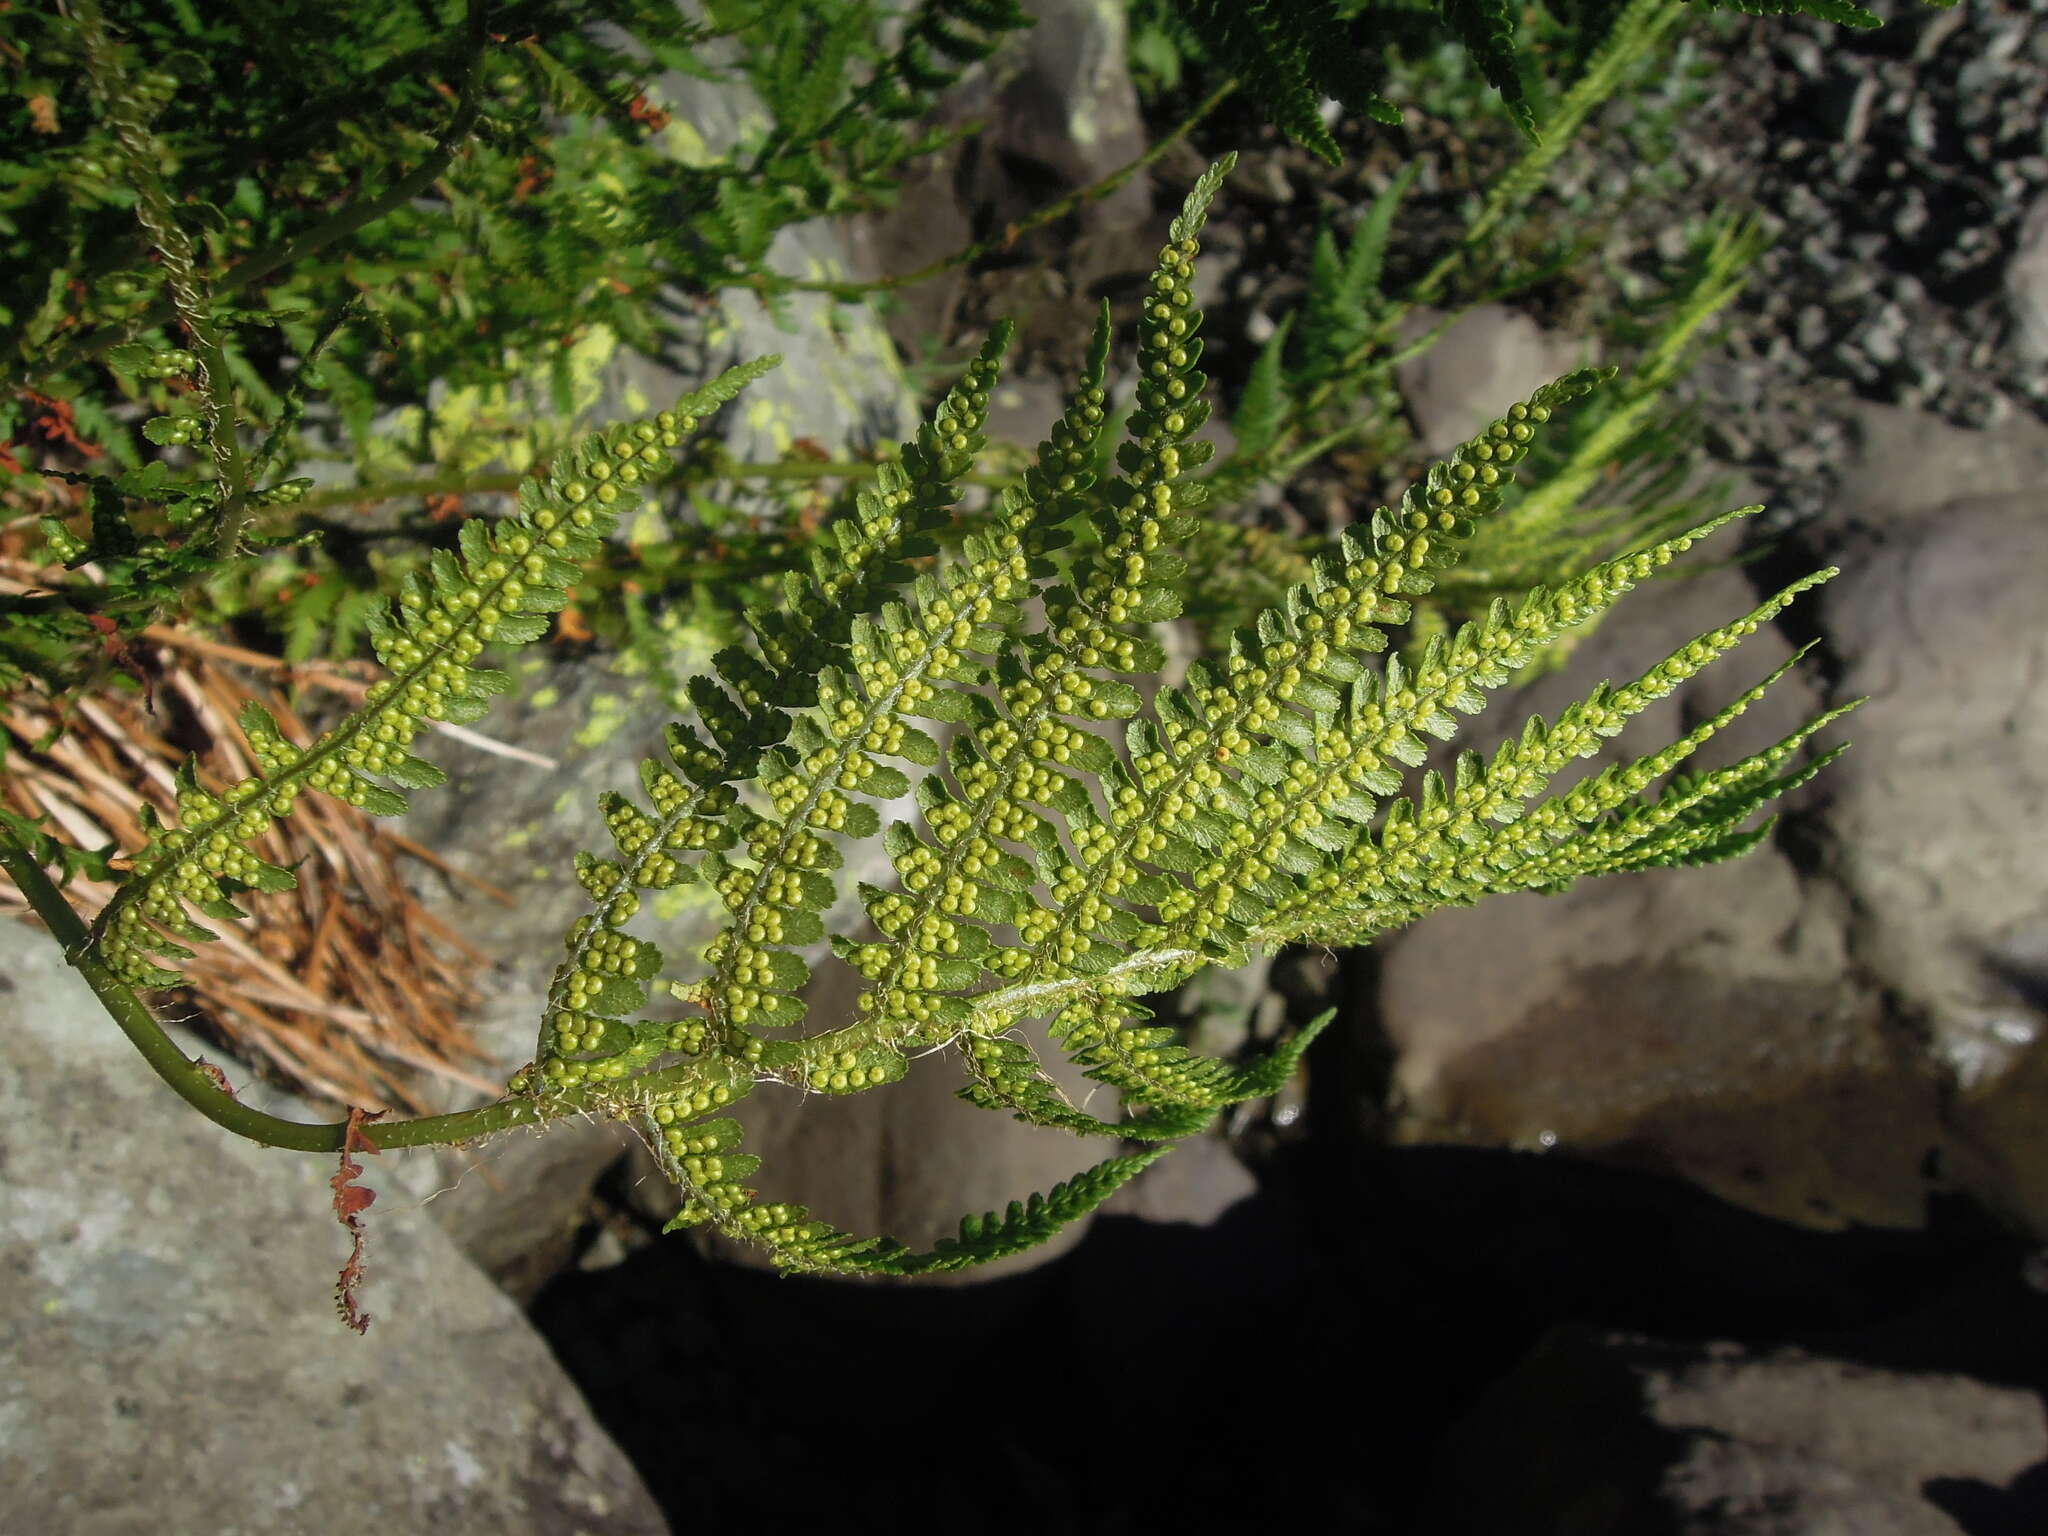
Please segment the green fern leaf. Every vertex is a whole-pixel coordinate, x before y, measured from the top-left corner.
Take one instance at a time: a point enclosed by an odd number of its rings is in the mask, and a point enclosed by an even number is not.
[[[428,721],[474,720],[511,681],[504,673],[474,666],[486,645],[535,638],[544,630],[544,615],[565,605],[568,586],[648,472],[694,425],[694,413],[722,403],[779,359],[765,359],[733,370],[670,413],[593,436],[557,461],[547,479],[522,482],[518,515],[490,525],[474,519],[461,526],[461,558],[438,550],[425,579],[414,573],[402,585],[394,615],[378,610],[365,619],[375,651],[392,676],[370,687],[364,707],[302,749],[287,738],[267,711],[252,701],[239,720],[262,773],[215,796],[200,787],[190,758],[178,776],[178,830],[152,825],[128,877],[95,921],[91,939],[116,975],[144,987],[175,984],[176,975],[145,960],[146,951],[184,957],[162,938],[165,931],[192,933],[180,910],[184,900],[220,911],[232,888],[282,890],[295,884],[289,872],[258,859],[247,846],[310,789],[379,815],[404,811],[406,798],[374,780],[416,786],[439,782],[439,772],[405,750]]]
[[[1288,402],[1283,359],[1298,311],[1289,314],[1268,338],[1250,372],[1231,425],[1236,442],[1236,455],[1249,462],[1263,458],[1277,439],[1284,422]]]
[[[1033,1193],[1026,1202],[1012,1202],[1000,1220],[994,1212],[963,1219],[957,1239],[941,1240],[930,1252],[912,1253],[879,1248],[856,1253],[841,1266],[851,1271],[906,1276],[960,1271],[1039,1247],[1073,1221],[1094,1211],[1120,1188],[1169,1150],[1156,1146],[1140,1152],[1107,1159],[1042,1195]]]
[[[1121,1160],[920,1256],[887,1239],[855,1237],[745,1187],[755,1163],[701,1123],[764,1079],[838,1095],[893,1082],[915,1055],[957,1046],[970,1102],[1046,1126],[1161,1145],[1209,1125],[1222,1107],[1276,1091],[1328,1017],[1250,1065],[1204,1059],[1156,1022],[1143,997],[1288,941],[1351,942],[1493,891],[1553,888],[1591,873],[1734,856],[1757,841],[1746,820],[1801,777],[1793,757],[1832,714],[1766,752],[1645,796],[1784,670],[1670,746],[1555,794],[1551,779],[1829,573],[1796,583],[1620,688],[1602,687],[1549,723],[1534,718],[1488,762],[1465,752],[1450,771],[1409,772],[1553,644],[1747,507],[1489,609],[1466,624],[1423,626],[1399,652],[1387,640],[1497,515],[1533,442],[1613,370],[1581,370],[1538,389],[1305,566],[1305,574],[1177,686],[1140,693],[1166,660],[1149,627],[1178,613],[1204,492],[1203,318],[1191,295],[1198,236],[1228,161],[1200,179],[1170,230],[1141,305],[1138,398],[1108,472],[1107,311],[1077,387],[1022,480],[1004,489],[951,556],[936,543],[977,452],[1007,330],[997,332],[917,435],[817,543],[811,567],[688,687],[696,718],[671,728],[666,756],[642,765],[640,795],[602,799],[615,850],[576,861],[593,906],[569,934],[527,1090],[546,1096],[576,1084],[650,1082],[618,1101],[642,1114],[695,1219],[766,1245],[783,1267],[911,1274],[1000,1257],[1089,1207],[1131,1166]],[[647,890],[702,880],[728,913],[696,980],[671,986],[702,1015],[670,1024],[636,1018],[662,963],[658,948],[620,932]],[[1328,241],[1317,279],[1328,316],[1366,311],[1384,246],[1384,221],[1371,216],[1346,251]],[[826,933],[851,842],[880,838],[894,887],[859,886],[872,936]],[[825,942],[864,979],[850,1018],[805,1030],[811,947]],[[1102,1118],[1068,1102],[1022,1035],[1032,1019],[1122,1107]],[[1264,363],[1246,423],[1265,418],[1277,363]],[[916,813],[884,828],[878,805],[909,793]],[[461,572],[429,569],[439,591]]]
[[[1178,12],[1208,57],[1235,75],[1284,133],[1334,166],[1342,156],[1320,114],[1320,98],[1331,95],[1349,110],[1397,125],[1401,114],[1364,81],[1362,56],[1354,50],[1331,44],[1346,32],[1338,4],[1328,0],[1179,0]]]
[[[1514,10],[1507,0],[1442,0],[1443,17],[1474,59],[1484,78],[1500,93],[1513,121],[1532,145],[1541,143],[1533,112],[1525,96],[1516,63],[1514,43]]]

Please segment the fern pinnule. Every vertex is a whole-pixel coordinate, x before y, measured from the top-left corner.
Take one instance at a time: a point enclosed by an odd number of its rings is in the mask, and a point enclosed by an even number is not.
[[[1230,426],[1237,448],[1213,478],[1220,479],[1235,468],[1259,462],[1278,441],[1286,420],[1289,397],[1286,357],[1291,333],[1301,312],[1298,308],[1280,320],[1250,369]]]
[[[1301,317],[1289,381],[1300,392],[1339,378],[1374,327],[1384,303],[1380,282],[1394,217],[1422,162],[1410,161],[1377,196],[1343,248],[1329,228],[1321,230],[1312,249],[1308,289],[1297,312]]]
[[[1703,0],[1709,9],[1728,9],[1754,16],[1770,16],[1801,14],[1832,23],[1866,29],[1881,26],[1878,16],[1847,0]],[[1934,4],[1952,7],[1956,0],[1930,0]]]
[[[761,1201],[742,1182],[759,1168],[759,1158],[736,1152],[742,1133],[736,1120],[722,1119],[693,1125],[679,1143],[691,1150],[678,1153],[666,1146],[657,1154],[668,1173],[688,1194],[682,1210],[664,1226],[664,1232],[708,1224],[728,1237],[764,1247],[777,1267],[785,1271],[902,1277],[960,1271],[1038,1247],[1072,1222],[1092,1212],[1170,1148],[1159,1146],[1108,1158],[1043,1192],[1010,1203],[1002,1218],[993,1213],[963,1217],[956,1235],[921,1253],[890,1237],[856,1237],[812,1216],[806,1205]]]
[[[1274,915],[1267,938],[1355,944],[1414,921],[1443,905],[1468,905],[1484,896],[1522,889],[1553,889],[1583,876],[1654,863],[1659,831],[1688,812],[1723,834],[1791,783],[1757,788],[1801,743],[1854,706],[1828,711],[1769,749],[1701,777],[1693,787],[1675,783],[1658,801],[1642,804],[1636,798],[1659,777],[1669,773],[1753,704],[1799,660],[1798,654],[1665,749],[1610,768],[1567,792],[1523,809],[1573,759],[1589,756],[1647,706],[1718,659],[1808,588],[1833,574],[1825,571],[1791,584],[1744,617],[1688,643],[1624,688],[1600,687],[1562,711],[1553,724],[1531,716],[1519,737],[1502,744],[1489,765],[1469,751],[1458,758],[1455,786],[1446,793],[1440,775],[1429,775],[1422,800],[1396,800],[1376,837],[1363,838],[1346,854],[1339,876],[1317,895],[1323,914],[1306,926],[1290,924],[1285,908]],[[1653,550],[1638,558],[1638,572],[1653,562]]]

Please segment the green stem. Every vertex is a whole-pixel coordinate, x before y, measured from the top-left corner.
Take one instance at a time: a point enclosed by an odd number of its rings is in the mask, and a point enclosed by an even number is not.
[[[342,1151],[348,1122],[309,1123],[286,1120],[242,1103],[206,1067],[185,1055],[133,989],[113,975],[89,946],[89,929],[36,860],[10,832],[0,828],[0,864],[63,948],[67,959],[153,1070],[190,1105],[226,1130],[263,1145],[318,1154]],[[599,1110],[611,1112],[680,1087],[702,1073],[697,1063],[685,1063],[620,1083],[586,1085],[540,1097],[512,1097],[466,1111],[386,1123],[360,1124],[358,1134],[380,1149],[458,1144],[517,1126]]]

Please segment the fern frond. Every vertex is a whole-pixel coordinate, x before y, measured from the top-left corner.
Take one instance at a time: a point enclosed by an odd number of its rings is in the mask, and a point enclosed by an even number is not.
[[[1331,45],[1346,29],[1336,0],[1179,0],[1178,12],[1208,56],[1237,77],[1281,131],[1334,166],[1342,161],[1340,151],[1319,113],[1321,98],[1332,96],[1348,109],[1389,125],[1401,122],[1399,110],[1373,90],[1364,78],[1362,57],[1357,51]]]
[[[1593,112],[1620,87],[1628,71],[1676,30],[1685,13],[1665,0],[1628,0],[1598,50],[1543,124],[1540,137],[1524,127],[1533,147],[1490,185],[1479,212],[1460,239],[1467,253],[1489,250],[1503,221],[1547,183],[1551,168]],[[1472,7],[1477,14],[1476,0],[1454,0]]]
[[[149,951],[183,959],[191,954],[163,936],[203,941],[215,935],[183,915],[183,902],[221,920],[245,916],[231,899],[243,890],[282,891],[296,884],[290,872],[261,860],[248,847],[307,790],[331,795],[372,814],[395,815],[408,808],[402,790],[442,784],[443,772],[406,749],[429,720],[464,723],[478,719],[511,682],[505,672],[474,666],[487,644],[525,644],[545,634],[549,614],[565,606],[580,561],[590,559],[641,481],[706,413],[780,360],[773,357],[740,366],[679,403],[677,410],[594,434],[555,462],[547,478],[522,483],[517,515],[491,525],[471,518],[459,530],[460,555],[437,549],[424,576],[407,576],[392,616],[376,611],[365,620],[375,651],[392,676],[368,689],[365,705],[303,749],[288,740],[268,711],[252,701],[239,719],[261,773],[215,796],[201,788],[189,757],[178,774],[177,829],[165,827],[144,807],[148,843],[135,856],[131,873],[96,920],[91,939],[114,972],[135,986],[175,986],[179,975],[144,958]]]
[[[998,1014],[978,1017],[958,991],[1023,966],[1022,952],[994,944],[983,923],[1014,923],[1027,941],[1052,921],[1030,892],[1043,879],[1062,897],[1073,878],[1052,825],[1028,807],[1036,803],[1060,809],[1088,798],[1069,770],[1100,775],[1115,764],[1106,742],[1073,722],[1128,718],[1139,709],[1139,694],[1112,673],[1157,671],[1165,657],[1142,626],[1177,612],[1176,580],[1186,566],[1168,547],[1192,528],[1176,507],[1177,481],[1204,456],[1189,439],[1202,423],[1199,321],[1188,284],[1205,211],[1230,163],[1227,159],[1198,181],[1172,226],[1146,300],[1148,367],[1118,460],[1127,473],[1108,488],[1095,549],[1076,562],[1065,583],[1046,592],[1046,630],[1015,644],[994,630],[976,648],[994,661],[995,703],[973,708],[974,730],[955,744],[949,783],[933,775],[919,789],[933,847],[906,827],[892,828],[890,850],[909,896],[871,892],[868,911],[884,937],[853,956],[871,984],[854,1023],[807,1045],[816,1054],[857,1049],[909,1023],[913,1040],[949,1040],[969,1028],[992,1035],[1007,1027]],[[1090,462],[1105,418],[1092,403],[1069,452],[1076,465]],[[1099,403],[1107,340],[1105,316],[1081,398]],[[986,1098],[1009,1103],[1020,1075],[1013,1069],[1001,1079],[977,1078]],[[1010,552],[1011,570],[1032,573],[1026,532]],[[812,1083],[836,1086],[830,1058],[810,1068]],[[1030,849],[1035,865],[1003,850],[1004,841]],[[955,582],[981,580],[965,566]],[[1029,515],[1012,502],[1011,517]]]
[[[1284,357],[1296,317],[1301,313],[1298,309],[1283,319],[1265,343],[1251,370],[1230,427],[1236,440],[1236,457],[1254,461],[1264,456],[1278,438],[1286,416],[1288,397]]]
[[[1521,807],[1573,759],[1590,755],[1633,716],[1736,646],[1805,590],[1834,574],[1825,571],[1788,586],[1747,615],[1680,648],[1623,689],[1602,688],[1562,712],[1554,726],[1532,716],[1519,739],[1504,743],[1489,766],[1468,752],[1458,761],[1455,786],[1446,791],[1439,776],[1429,775],[1421,801],[1396,800],[1377,839],[1362,839],[1345,858],[1334,901],[1321,902],[1323,915],[1305,927],[1280,918],[1267,928],[1267,942],[1307,937],[1326,943],[1356,943],[1416,920],[1440,905],[1468,905],[1485,895],[1530,888],[1558,889],[1578,878],[1654,860],[1656,852],[1723,840],[1763,802],[1793,785],[1765,778],[1806,739],[1847,712],[1847,707],[1823,714],[1772,748],[1701,778],[1693,788],[1676,784],[1654,805],[1622,809],[1658,778],[1671,771],[1752,704],[1801,658],[1797,655],[1670,746],[1605,772],[1526,811]],[[1686,824],[1660,845],[1651,839],[1683,816]],[[1632,564],[1638,574],[1655,561],[1650,551]],[[1589,833],[1578,830],[1612,814],[1611,822]]]
[[[1800,787],[1847,749],[1838,747],[1785,774],[1776,773],[1811,737],[1856,707],[1860,700],[1818,715],[1768,748],[1721,769],[1680,779],[1654,801],[1618,805],[1612,788],[1568,812],[1583,822],[1587,809],[1612,810],[1610,817],[1550,852],[1542,862],[1518,870],[1526,885],[1549,890],[1591,875],[1722,861],[1750,850],[1768,834],[1770,821],[1746,833],[1735,829],[1766,804]],[[1659,754],[1631,768],[1640,777],[1669,754]]]
[[[847,1272],[862,1256],[884,1261],[908,1250],[887,1238],[857,1238],[811,1216],[806,1206],[781,1202],[759,1203],[756,1191],[743,1183],[760,1168],[760,1157],[739,1152],[743,1134],[739,1121],[728,1118],[702,1119],[680,1124],[673,1106],[662,1106],[650,1118],[651,1143],[659,1163],[683,1196],[681,1208],[663,1227],[665,1233],[708,1224],[730,1238],[766,1247],[778,1268],[798,1272]]]
[[[857,1254],[845,1267],[861,1272],[906,1276],[960,1271],[1032,1249],[1043,1244],[1072,1222],[1096,1210],[1119,1189],[1170,1149],[1162,1146],[1104,1160],[1041,1195],[1034,1192],[1025,1203],[1012,1201],[1000,1221],[994,1212],[962,1219],[957,1239],[943,1239],[928,1252],[892,1254],[880,1249]]]
[[[1541,144],[1534,115],[1524,93],[1517,68],[1514,44],[1514,8],[1505,0],[1442,0],[1442,16],[1472,57],[1484,78],[1499,92],[1512,120],[1531,144]]]
[[[1308,290],[1298,311],[1302,320],[1288,381],[1297,395],[1341,373],[1344,366],[1377,325],[1381,302],[1380,281],[1392,218],[1419,170],[1419,162],[1410,162],[1378,196],[1353,233],[1348,248],[1341,250],[1336,237],[1327,229],[1320,232],[1312,252]]]
[[[1404,792],[1406,770],[1550,646],[1746,507],[1489,610],[1461,627],[1426,626],[1395,655],[1386,638],[1494,517],[1537,435],[1614,371],[1586,369],[1538,389],[1320,556],[1214,660],[1147,702],[1133,684],[1165,663],[1148,626],[1177,614],[1209,447],[1192,261],[1225,161],[1197,182],[1161,253],[1141,309],[1139,394],[1109,483],[1093,485],[1107,428],[1108,312],[1099,322],[1082,379],[1021,483],[1007,488],[955,557],[918,570],[976,452],[1006,332],[994,336],[927,424],[817,549],[812,569],[690,688],[698,724],[672,726],[667,759],[642,766],[647,805],[606,797],[617,856],[578,860],[595,908],[572,930],[537,1055],[537,1091],[655,1071],[654,1131],[670,1159],[705,1157],[699,1123],[764,1079],[840,1095],[895,1080],[914,1051],[959,1044],[970,1101],[1042,1125],[1160,1144],[1201,1129],[1225,1106],[1276,1090],[1327,1016],[1263,1060],[1242,1066],[1199,1057],[1156,1023],[1141,998],[1290,939],[1362,939],[1438,906],[1642,864],[1730,857],[1755,841],[1740,823],[1799,776],[1780,771],[1825,717],[1767,753],[1639,800],[1774,679],[1669,747],[1524,809],[1565,765],[1766,622],[1823,572],[1683,648],[1623,689],[1605,688],[1482,761],[1472,752]],[[673,1166],[698,1218],[767,1244],[783,1266],[914,1273],[1010,1252],[1102,1193],[1101,1178],[974,1224],[929,1256],[838,1231],[795,1205],[758,1206],[720,1131],[715,1164]],[[676,989],[705,1015],[675,1024],[634,1020],[659,953],[619,932],[643,891],[702,876],[729,913],[696,981]],[[850,1020],[807,1033],[803,991],[844,861],[839,840],[881,837],[897,888],[859,888],[874,936],[831,935],[833,951],[865,978]],[[1069,1103],[1016,1028],[1038,1018],[1086,1075],[1120,1094],[1119,1115],[1101,1118]],[[1373,278],[1381,236],[1363,228],[1346,255],[1330,244],[1323,275],[1333,303],[1355,306]],[[910,792],[915,767],[917,819],[882,828],[875,804]],[[920,721],[958,727],[944,753]]]

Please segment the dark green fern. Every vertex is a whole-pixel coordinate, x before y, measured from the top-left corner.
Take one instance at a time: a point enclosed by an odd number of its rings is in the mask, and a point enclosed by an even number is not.
[[[1541,143],[1540,123],[1525,80],[1533,62],[1515,44],[1518,6],[1507,0],[1389,0],[1381,4],[1343,0],[1174,0],[1175,13],[1216,71],[1235,75],[1277,128],[1333,165],[1342,159],[1336,140],[1320,114],[1323,99],[1332,98],[1346,111],[1394,126],[1402,115],[1377,89],[1376,52],[1390,43],[1417,39],[1417,17],[1433,14],[1435,25],[1462,45],[1525,139]],[[1800,14],[1841,25],[1865,28],[1880,26],[1879,18],[1848,0],[1684,0],[1709,9],[1730,9],[1758,16]],[[1571,18],[1595,32],[1613,24],[1623,5],[1596,3],[1570,7]],[[1926,0],[1930,5],[1952,6],[1957,0]]]

